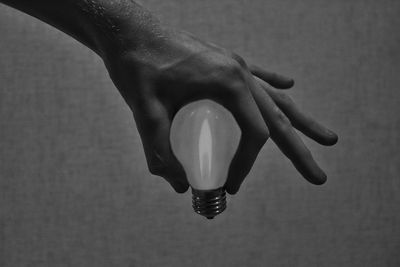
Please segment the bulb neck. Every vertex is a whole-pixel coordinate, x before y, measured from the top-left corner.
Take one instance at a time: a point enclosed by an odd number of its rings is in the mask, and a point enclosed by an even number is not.
[[[210,190],[199,190],[192,188],[192,204],[193,208],[196,213],[205,217],[208,219],[213,219],[217,215],[223,212],[226,208],[226,196],[225,189],[221,187],[221,188]]]

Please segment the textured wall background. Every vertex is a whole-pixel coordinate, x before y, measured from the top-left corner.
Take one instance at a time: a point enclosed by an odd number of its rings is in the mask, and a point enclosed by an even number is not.
[[[395,0],[376,1],[370,0],[339,1],[225,0],[171,0],[167,1],[149,0],[144,3],[166,22],[236,51],[250,61],[294,77],[297,81],[296,88],[290,93],[302,108],[338,132],[340,136],[339,144],[332,148],[321,147],[304,138],[328,174],[328,183],[321,188],[307,184],[271,142],[266,145],[239,194],[230,198],[228,211],[213,221],[207,221],[193,214],[190,204],[190,193],[178,196],[165,182],[148,174],[139,137],[129,110],[110,81],[101,60],[86,48],[62,33],[28,16],[4,6],[0,7],[0,266],[292,266],[400,266],[400,118],[399,114],[400,92],[400,2]]]

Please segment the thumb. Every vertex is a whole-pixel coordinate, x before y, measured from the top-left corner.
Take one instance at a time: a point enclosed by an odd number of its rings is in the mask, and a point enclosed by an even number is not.
[[[189,185],[183,168],[174,155],[171,148],[169,138],[171,123],[166,111],[164,107],[158,101],[154,101],[151,103],[146,103],[135,109],[135,118],[141,138],[149,170],[152,174],[162,177],[169,182],[176,192],[183,193],[187,191]]]

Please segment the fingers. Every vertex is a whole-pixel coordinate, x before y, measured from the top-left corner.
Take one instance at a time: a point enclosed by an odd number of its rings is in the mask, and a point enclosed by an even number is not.
[[[281,150],[292,162],[296,168],[302,175],[307,180],[311,183],[318,185],[325,183],[326,179],[326,175],[317,164],[314,160],[310,152],[304,144],[293,128],[289,120],[281,110],[276,105],[270,97],[262,88],[255,79],[251,79],[251,89],[255,100],[259,108],[270,131],[271,137]]]
[[[144,101],[142,104],[135,107],[135,119],[142,141],[147,162],[149,170],[152,174],[163,177],[165,179],[169,182],[176,192],[181,193],[187,191],[189,185],[188,185],[183,168],[172,152],[170,144],[169,137],[171,122],[164,107],[157,101]]]
[[[279,89],[288,89],[294,86],[294,80],[290,78],[271,72],[266,71],[259,67],[254,65],[248,67],[252,74],[263,80],[272,86]]]
[[[336,144],[338,140],[338,136],[332,131],[323,126],[319,123],[310,117],[301,112],[291,98],[285,94],[275,89],[271,88],[261,80],[255,77],[264,90],[266,91],[276,104],[283,112],[289,119],[292,125],[297,129],[310,138],[322,145],[330,146]]]
[[[236,194],[240,186],[247,175],[250,171],[256,159],[259,152],[265,143],[269,136],[268,128],[267,128],[257,107],[249,91],[241,89],[242,92],[245,91],[237,100],[230,103],[228,103],[228,108],[232,113],[240,127],[242,133],[238,148],[233,158],[229,169],[227,181],[225,185],[226,191],[230,194]]]

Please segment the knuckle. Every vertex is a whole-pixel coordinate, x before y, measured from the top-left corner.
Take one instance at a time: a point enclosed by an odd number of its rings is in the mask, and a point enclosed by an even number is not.
[[[286,104],[291,104],[293,101],[291,97],[286,94],[283,93],[279,93],[278,96],[280,102]]]
[[[246,74],[244,70],[237,62],[233,62],[228,65],[226,70],[226,74],[225,78],[228,85],[235,91],[242,92],[244,87],[245,89],[247,86],[246,78]]]
[[[280,132],[286,132],[290,131],[292,126],[290,121],[284,113],[277,107],[274,108],[275,117],[275,121],[276,129],[277,127]]]
[[[148,168],[150,173],[154,175],[161,176],[166,176],[169,171],[169,166],[170,166],[169,162],[162,157],[158,153],[154,153],[150,158],[148,161]]]
[[[292,131],[292,127],[290,123],[284,122],[278,122],[275,128],[277,131],[278,132],[285,135],[291,132]]]
[[[231,82],[230,80],[228,87],[234,100],[238,103],[239,103],[248,97],[247,90],[246,91],[247,86],[244,81],[238,80],[232,80]]]
[[[242,68],[247,68],[247,65],[245,61],[242,57],[235,53],[232,53],[231,56]]]
[[[246,72],[239,62],[233,58],[229,56],[223,55],[214,55],[214,58],[212,60],[212,73],[210,76],[215,83],[225,86],[239,86],[244,84],[246,80]]]
[[[244,71],[242,67],[238,62],[234,60],[230,60],[226,65],[225,67],[226,73],[230,78],[239,79],[237,78],[244,80]]]
[[[241,67],[236,67],[229,65],[225,70],[223,74],[218,77],[216,85],[224,90],[226,97],[231,97],[232,100],[236,100],[238,101],[244,98],[248,92],[246,89],[247,85],[244,74],[240,68]]]

